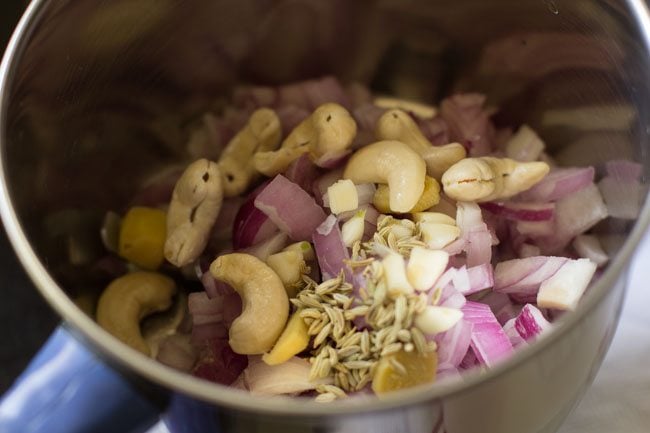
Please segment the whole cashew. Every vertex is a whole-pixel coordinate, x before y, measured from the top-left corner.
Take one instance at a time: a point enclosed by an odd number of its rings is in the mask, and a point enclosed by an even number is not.
[[[224,150],[218,162],[219,167],[223,175],[223,187],[225,197],[231,197],[239,195],[245,191],[258,175],[252,161],[253,155],[257,152],[270,151],[276,149],[280,142],[282,130],[280,121],[277,115],[272,109],[262,108],[254,112],[246,125],[228,144]]]
[[[310,159],[315,162],[325,158],[335,157],[344,154],[353,142],[357,129],[355,120],[345,108],[335,103],[327,103],[318,107],[308,118],[304,120],[287,136],[279,150],[271,152],[257,152],[254,157],[254,166],[259,172],[269,176],[273,176],[286,170],[290,163],[304,153],[309,152]]]
[[[466,157],[466,150],[460,143],[452,143],[442,146],[433,146],[429,140],[423,135],[420,129],[410,115],[399,109],[392,109],[384,113],[377,122],[375,131],[376,137],[380,140],[397,140],[406,143],[424,158],[427,168],[427,174],[436,179],[440,179],[443,173],[455,163]]]
[[[203,252],[208,240],[208,234],[212,228],[220,211],[223,198],[222,176],[217,164],[205,159],[201,159],[190,164],[177,182],[173,192],[167,215],[167,236],[164,251],[166,259],[176,266],[181,267],[195,260]]]
[[[530,188],[542,179],[549,171],[549,165],[543,162],[520,162],[507,158],[484,157],[467,158],[460,161],[447,170],[442,177],[444,192],[451,198],[458,201],[469,201],[482,202],[508,198]]]
[[[408,212],[415,206],[423,192],[426,172],[425,161],[412,148],[400,141],[387,140],[373,143],[360,149],[352,155],[344,171],[343,178],[352,180],[356,184],[373,182],[383,184],[388,184],[389,190],[389,206],[391,211],[402,213]]]
[[[276,273],[266,264],[254,256],[241,253],[232,253],[217,257],[210,266],[210,271],[213,277],[230,285],[241,296],[243,309],[241,315],[234,320],[229,330],[229,343],[233,351],[240,354],[252,355],[265,353],[271,349],[284,329],[288,317],[289,309],[288,297],[282,282]]]
[[[174,280],[161,274],[153,272],[138,271],[127,274],[112,281],[103,292],[99,300],[97,310],[97,321],[101,327],[126,344],[148,356],[151,354],[149,346],[145,341],[140,329],[140,321],[152,313],[167,310],[172,304],[172,298],[176,291],[176,286]]]

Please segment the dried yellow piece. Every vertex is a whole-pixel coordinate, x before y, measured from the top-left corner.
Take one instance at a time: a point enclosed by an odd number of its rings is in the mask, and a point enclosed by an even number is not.
[[[432,177],[426,176],[424,183],[424,190],[417,202],[409,211],[409,213],[421,212],[437,204],[440,200],[440,185],[437,180]],[[382,213],[393,213],[389,206],[389,187],[385,183],[378,186],[373,198],[373,205]]]
[[[407,352],[402,350],[394,354],[382,357],[377,366],[372,383],[372,389],[378,395],[435,381],[437,366],[437,356],[436,352],[430,352],[425,354],[421,354],[416,351]]]
[[[263,355],[262,360],[269,365],[275,365],[283,363],[290,359],[307,348],[309,341],[308,329],[302,317],[300,317],[300,310],[297,310],[290,318],[284,330],[271,351]]]
[[[144,269],[151,270],[155,270],[160,267],[164,260],[164,248],[166,237],[166,215],[164,211],[155,208],[139,207],[132,207],[123,218],[119,235],[118,252],[121,257],[131,262]]]

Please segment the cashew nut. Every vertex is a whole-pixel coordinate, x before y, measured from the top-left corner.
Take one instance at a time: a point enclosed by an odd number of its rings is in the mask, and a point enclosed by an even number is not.
[[[230,285],[241,296],[243,309],[241,315],[234,320],[229,331],[229,344],[234,352],[247,355],[261,354],[270,350],[278,339],[284,328],[287,321],[289,310],[289,302],[283,283],[275,272],[266,264],[254,256],[241,253],[232,253],[217,257],[210,266],[210,271],[213,277]]]
[[[251,116],[246,125],[228,144],[224,150],[218,162],[219,167],[223,175],[223,187],[225,197],[231,197],[239,195],[245,191],[258,175],[252,161],[253,155],[258,152],[275,150],[280,142],[282,130],[280,121],[277,115],[272,109],[262,108],[255,111]]]
[[[116,279],[107,286],[99,300],[97,310],[97,321],[101,327],[126,344],[148,356],[151,354],[150,349],[144,339],[140,329],[140,321],[152,313],[167,310],[172,304],[172,298],[176,291],[175,282],[170,278],[161,274],[153,272],[138,271],[130,273]]]
[[[220,210],[223,198],[222,176],[217,164],[205,159],[201,159],[190,164],[176,183],[167,215],[167,236],[164,250],[165,258],[174,265],[181,267],[195,260],[203,252],[208,240],[208,235],[216,220]]]
[[[388,184],[389,190],[389,206],[391,211],[403,213],[407,212],[415,206],[423,192],[426,172],[425,162],[411,147],[399,141],[386,140],[373,143],[360,149],[352,155],[344,171],[343,177],[351,180],[356,184],[367,183],[371,182]]]
[[[325,159],[332,159],[345,153],[352,143],[356,134],[357,128],[355,120],[345,108],[335,103],[327,103],[320,106],[306,119],[301,122],[284,140],[280,149],[270,152],[257,152],[254,157],[254,166],[259,172],[269,176],[273,176],[286,170],[289,164],[306,152],[309,152],[310,159],[315,162]]]
[[[424,158],[427,168],[427,174],[436,179],[440,179],[443,173],[455,163],[466,157],[466,149],[460,143],[452,143],[442,146],[433,146],[431,142],[423,135],[420,129],[410,115],[403,111],[398,109],[392,109],[384,113],[377,122],[375,133],[379,140],[397,140],[406,143]]]
[[[440,186],[436,179],[426,175],[424,183],[424,191],[413,208],[409,210],[409,213],[421,212],[435,206],[440,200]],[[382,213],[390,213],[389,198],[390,193],[388,185],[379,185],[373,197],[373,204],[378,211]]]
[[[437,113],[437,111],[435,107],[419,102],[396,98],[390,97],[376,97],[373,102],[378,107],[389,109],[399,109],[408,112],[410,112],[422,119],[431,119],[435,117]]]
[[[530,188],[542,179],[549,171],[549,165],[543,162],[520,162],[507,158],[484,157],[467,158],[460,161],[447,170],[442,177],[444,192],[451,198],[458,201],[482,202],[508,198]]]

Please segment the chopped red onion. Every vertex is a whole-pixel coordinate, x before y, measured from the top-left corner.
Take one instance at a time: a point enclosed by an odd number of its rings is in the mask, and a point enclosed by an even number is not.
[[[303,153],[301,156],[292,162],[284,173],[284,176],[290,181],[296,184],[308,193],[312,190],[312,186],[316,180],[322,175],[321,169],[313,163],[307,153]]]
[[[471,335],[471,346],[480,363],[492,367],[499,361],[511,355],[513,351],[513,347],[503,329],[492,312],[489,306],[481,303],[471,301],[467,301],[465,305],[461,308],[464,314],[464,320],[473,324]]]
[[[314,232],[312,238],[315,250],[323,280],[334,278],[343,270],[346,276],[346,280],[351,281],[352,275],[349,266],[345,263],[350,258],[348,250],[343,241],[337,219],[335,215],[329,215],[325,220]]]
[[[285,137],[304,120],[311,114],[308,110],[292,105],[282,105],[275,111],[280,121],[282,127],[283,137]]]
[[[365,104],[358,107],[353,110],[352,114],[357,123],[359,131],[368,131],[374,134],[376,123],[386,110],[373,104],[369,103],[370,104]]]
[[[327,169],[332,169],[336,168],[343,167],[349,158],[351,151],[346,149],[346,150],[327,153],[321,156],[314,160],[314,164],[319,167]]]
[[[470,294],[478,292],[485,289],[491,288],[494,284],[493,266],[489,263],[484,263],[477,266],[467,268],[466,272],[469,284],[469,290],[465,292],[458,290],[466,296]]]
[[[470,281],[466,265],[458,268],[454,274],[452,279],[452,283],[455,289],[463,295],[467,295],[471,290]]]
[[[206,315],[221,314],[223,311],[223,296],[214,297],[213,299],[209,298],[206,292],[195,292],[188,295],[188,309],[190,314],[195,315]]]
[[[362,105],[371,103],[372,99],[372,94],[367,86],[358,82],[352,82],[346,86],[345,91],[352,104],[352,108],[356,108]]]
[[[193,314],[191,315],[193,326],[197,326],[215,323],[223,323],[223,313],[217,313],[215,314]]]
[[[536,239],[537,244],[545,254],[552,254],[560,251],[569,244],[574,237],[585,232],[597,223],[608,216],[608,212],[598,188],[593,184],[590,185],[556,202],[555,221],[555,229],[552,235],[544,238]]]
[[[444,247],[443,250],[452,256],[462,253],[467,247],[467,240],[463,238],[459,238]]]
[[[229,294],[234,293],[234,289],[224,282],[219,280],[215,279],[210,272],[204,272],[201,276],[201,282],[204,288],[207,297],[211,299],[220,297],[222,298]]]
[[[519,221],[541,221],[552,220],[555,207],[554,203],[535,203],[513,202],[486,202],[479,204],[481,208],[505,219]]]
[[[470,156],[483,156],[489,154],[492,148],[491,140],[494,135],[494,128],[489,118],[489,112],[483,108],[485,101],[485,95],[473,93],[457,94],[447,98],[441,102],[441,110],[440,114],[447,124],[449,129],[449,138],[453,141],[458,141],[466,147]]]
[[[543,315],[541,311],[531,304],[526,304],[514,321],[514,325],[517,331],[522,338],[527,341],[537,338],[541,333],[548,329],[551,325]]]
[[[304,82],[299,82],[285,85],[278,87],[278,98],[277,103],[279,106],[290,105],[296,106],[304,109],[308,109],[312,106],[305,89]]]
[[[504,307],[511,304],[511,302],[508,295],[492,291],[489,291],[480,297],[479,301],[489,306],[495,315]]]
[[[325,220],[326,216],[323,210],[305,190],[281,175],[277,175],[260,193],[255,200],[255,206],[263,212],[283,231],[296,241],[309,240],[315,229]]]
[[[415,119],[423,135],[435,146],[445,145],[449,143],[448,127],[444,119],[440,116],[436,116],[430,119],[424,119],[417,117]]]
[[[468,351],[471,343],[473,324],[465,319],[462,319],[447,331],[437,335],[435,339],[438,345],[438,369],[445,369],[458,367]]]
[[[504,331],[508,337],[513,347],[516,348],[522,345],[527,345],[526,340],[521,336],[516,328],[515,324],[516,318],[513,317],[506,322],[503,326]]]
[[[518,257],[523,258],[537,256],[541,255],[541,249],[535,245],[523,242],[517,249]]]
[[[494,272],[494,290],[501,293],[514,294],[521,294],[536,295],[542,282],[553,276],[568,259],[564,257],[541,256],[510,260],[497,263]]]
[[[235,88],[232,97],[233,104],[238,107],[242,108],[255,109],[261,107],[273,107],[277,105],[278,93],[276,89],[272,87],[260,86],[241,86]]]
[[[282,232],[279,232],[270,238],[242,250],[241,252],[253,255],[263,261],[265,261],[270,255],[278,252],[288,245],[289,241],[287,234]]]
[[[552,308],[564,310],[574,310],[587,287],[591,281],[597,268],[596,264],[587,259],[578,259],[576,260],[569,260],[551,277],[547,279],[541,284],[536,298],[536,302],[539,307],[546,308]]]
[[[373,202],[374,195],[376,191],[375,184],[371,183],[367,183],[363,184],[355,185],[357,190],[358,202],[359,208],[363,205],[370,204]]]
[[[572,245],[576,251],[581,257],[589,259],[600,267],[607,263],[609,260],[609,256],[603,249],[598,238],[594,235],[579,235],[574,240]]]
[[[544,221],[516,221],[515,226],[514,226],[518,233],[522,235],[525,235],[534,239],[543,237],[547,237],[552,236],[555,232],[555,222],[552,220],[548,220]]]
[[[271,221],[267,215],[255,206],[255,200],[268,184],[267,182],[250,193],[248,198],[240,207],[234,220],[232,227],[233,236],[232,241],[234,250],[246,248],[270,238],[279,231],[278,227]]]
[[[509,304],[504,306],[494,314],[500,324],[505,324],[510,320],[516,318],[519,314],[522,308],[523,304],[529,303],[527,301],[523,301],[516,304],[511,301]],[[512,299],[508,296],[509,301]],[[535,299],[532,300],[534,303]]]
[[[345,108],[350,109],[352,105],[350,99],[342,87],[339,81],[334,76],[326,76],[316,80],[310,80],[302,83],[307,99],[310,104],[309,108],[313,110],[325,103],[332,102],[337,103]]]
[[[488,263],[490,263],[492,255],[492,243],[493,239],[492,235],[485,224],[483,223],[481,227],[471,228],[466,238],[467,240],[466,248],[467,254],[467,266],[473,267]]]
[[[312,189],[314,197],[315,197],[319,204],[323,204],[322,199],[323,195],[326,193],[328,188],[336,182],[342,178],[343,173],[343,169],[338,169],[329,171],[314,181]]]
[[[447,285],[443,287],[438,306],[439,305],[445,307],[458,309],[465,305],[466,301],[467,303],[465,296],[457,290],[451,284],[447,284]]]
[[[534,186],[518,195],[517,200],[533,202],[547,202],[554,201],[568,196],[587,187],[593,183],[595,172],[594,167],[582,167],[578,168],[560,168],[553,170]]]
[[[193,325],[191,333],[191,341],[195,344],[202,344],[207,340],[228,338],[228,331],[223,322],[213,322],[207,324],[197,325]]]

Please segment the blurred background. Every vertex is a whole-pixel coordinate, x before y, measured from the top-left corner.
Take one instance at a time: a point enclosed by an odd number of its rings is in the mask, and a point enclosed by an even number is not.
[[[44,301],[27,277],[16,257],[2,227],[0,231],[0,291],[4,299],[0,302],[0,329],[4,329],[4,338],[0,339],[0,395],[9,387],[17,375],[23,370],[25,366],[57,324],[58,320],[52,309]],[[27,2],[23,0],[1,0],[0,5],[0,51],[3,52],[15,25],[19,19],[24,7]]]

